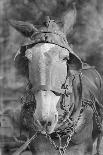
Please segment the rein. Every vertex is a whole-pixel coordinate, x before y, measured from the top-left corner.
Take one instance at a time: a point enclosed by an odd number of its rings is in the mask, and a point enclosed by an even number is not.
[[[33,136],[24,143],[20,148],[16,150],[17,151],[12,154],[14,155],[20,155],[28,146],[31,142],[33,140],[37,137],[37,133],[39,132],[36,132]]]

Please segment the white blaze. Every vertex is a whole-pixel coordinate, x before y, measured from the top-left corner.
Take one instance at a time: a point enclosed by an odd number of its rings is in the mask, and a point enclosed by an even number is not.
[[[52,114],[57,113],[56,106],[59,100],[60,96],[57,96],[52,93],[53,92],[47,91],[39,91],[39,92],[35,94],[35,98],[37,103],[35,114],[40,118],[44,118],[45,119],[52,115]]]

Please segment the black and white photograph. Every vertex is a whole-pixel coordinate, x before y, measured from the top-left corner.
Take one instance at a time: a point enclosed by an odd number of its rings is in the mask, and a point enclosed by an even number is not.
[[[0,155],[103,155],[103,0],[0,0]]]

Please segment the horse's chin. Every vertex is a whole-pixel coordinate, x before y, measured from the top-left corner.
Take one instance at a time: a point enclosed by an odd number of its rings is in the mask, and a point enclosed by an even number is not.
[[[53,133],[55,128],[47,130],[48,135],[49,134],[52,134]]]
[[[55,128],[56,124],[55,126],[51,127],[53,126],[49,127],[46,127],[48,128],[41,130],[41,134],[45,134],[43,135],[48,134],[53,134],[51,133],[55,132]]]

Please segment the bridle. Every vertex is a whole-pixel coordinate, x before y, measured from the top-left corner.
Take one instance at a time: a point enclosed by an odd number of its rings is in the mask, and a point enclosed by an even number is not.
[[[59,146],[57,146],[55,142],[52,138],[50,134],[49,136],[46,132],[46,136],[50,143],[53,145],[56,150],[58,150],[60,155],[64,155],[70,142],[73,135],[76,130],[76,129],[78,122],[79,118],[80,119],[82,114],[87,107],[88,106],[90,106],[92,109],[95,116],[96,121],[99,131],[101,127],[100,117],[96,109],[95,104],[95,96],[90,91],[91,99],[89,100],[82,97],[82,87],[83,83],[82,82],[82,78],[86,78],[84,77],[86,76],[82,75],[82,69],[76,74],[78,74],[80,82],[81,90],[81,94],[80,103],[79,107],[73,116],[72,118],[71,116],[74,108],[74,104],[72,104],[72,106],[68,108],[66,107],[65,102],[65,98],[68,97],[66,98],[70,97],[73,92],[73,81],[76,77],[76,75],[67,75],[65,82],[62,86],[63,94],[61,94],[60,108],[64,111],[64,113],[59,123],[59,124],[58,128],[54,131],[54,133],[59,140]],[[46,30],[41,30],[34,34],[31,39],[31,43],[28,44],[21,47],[21,52],[23,56],[24,54],[24,52],[29,48],[33,47],[35,44],[40,43],[51,43],[57,45],[66,49],[80,60],[78,56],[74,53],[68,44],[66,37],[66,36],[56,29],[55,25],[51,20],[47,21]],[[34,110],[35,110],[35,96],[34,96],[31,88],[31,84],[30,84],[26,92],[26,97],[25,97],[21,100],[23,107],[22,105],[21,115],[22,121],[23,119],[23,109],[25,106],[30,107],[31,111]],[[39,131],[37,130],[34,135],[21,146],[13,155],[18,155],[28,146],[31,141],[37,137],[38,133],[40,133],[40,129]],[[30,117],[27,117],[26,115],[27,121],[28,119],[27,125],[33,129],[35,125],[30,123],[31,122],[30,118],[32,118],[32,111]],[[67,138],[66,142],[64,146],[62,146],[62,137],[66,137]],[[31,100],[28,101],[27,95],[30,96],[32,96],[32,103]],[[35,120],[35,124],[37,124],[38,120]],[[30,112],[29,110],[28,112],[28,116],[29,116]],[[24,113],[25,115],[25,111],[24,109]],[[57,40],[56,38],[57,36]]]
[[[61,109],[65,111],[64,112],[65,118],[60,120],[62,121],[60,122],[58,127],[54,132],[53,134],[59,139],[59,146],[57,145],[56,144],[54,140],[52,139],[51,135],[50,135],[46,133],[45,135],[49,141],[51,145],[53,145],[56,150],[58,150],[60,155],[64,155],[67,148],[68,147],[72,137],[76,130],[77,124],[78,124],[78,120],[80,119],[82,114],[84,111],[88,106],[91,107],[95,116],[96,123],[99,130],[101,130],[101,122],[100,117],[96,109],[95,104],[95,96],[90,91],[91,100],[89,100],[81,97],[83,96],[81,95],[80,105],[76,113],[72,118],[71,116],[74,106],[70,107],[70,112],[65,105],[65,97],[69,97],[72,92],[73,91],[69,91],[69,88],[71,88],[73,83],[73,81],[75,78],[74,74],[73,76],[69,77],[67,77],[63,86],[62,87],[64,90],[65,88],[64,94],[62,94],[62,96],[60,104]],[[37,137],[38,133],[41,133],[40,129],[39,131],[37,130],[34,135],[21,146],[13,155],[18,155],[28,146],[31,141]],[[80,86],[82,87],[82,78],[84,78],[82,74],[82,70],[78,73],[80,81]],[[22,101],[23,105],[27,104],[31,106],[31,101],[30,101],[27,103],[26,99],[24,102],[22,98]],[[62,139],[63,137],[67,138],[66,142],[64,146],[62,146]],[[32,98],[32,103],[35,104],[35,102],[33,96],[32,91],[30,91]],[[69,81],[69,86],[68,83],[68,79]],[[82,90],[82,88],[80,89]],[[29,94],[29,91],[28,92]],[[22,114],[22,111],[21,112]]]

